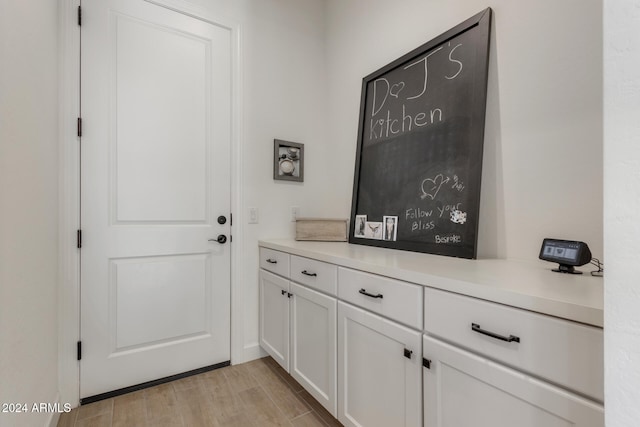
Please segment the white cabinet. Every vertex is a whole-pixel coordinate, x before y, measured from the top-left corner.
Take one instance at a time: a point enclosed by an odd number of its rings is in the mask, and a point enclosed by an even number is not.
[[[535,376],[600,401],[604,401],[603,354],[603,330],[598,328],[448,292],[425,288],[425,305],[424,328],[427,333]],[[517,337],[517,341],[508,341],[510,337]]]
[[[603,335],[600,329],[548,316],[448,292],[426,288],[424,327],[426,334],[423,340],[424,373],[424,427],[454,427],[471,425],[481,427],[526,427],[551,426],[603,427],[604,423],[604,411],[600,402],[603,398]]]
[[[265,248],[260,248],[259,252],[260,254],[260,263],[259,261],[260,268],[285,277],[289,277],[290,269],[290,254]]]
[[[407,254],[387,254],[378,248],[356,249],[322,242],[296,242],[260,248],[260,345],[346,427],[558,427],[562,426],[603,427],[603,332],[598,321],[584,322],[592,305],[580,301],[580,292],[598,292],[582,282],[557,283],[565,286],[561,296],[549,282],[561,280],[547,271],[506,261],[484,263],[433,258]],[[509,284],[524,279],[536,289]],[[577,288],[566,297],[570,285]]]
[[[405,282],[342,267],[337,270],[339,284],[338,297],[342,300],[389,318],[416,329],[421,329],[423,316],[423,287]]]
[[[289,300],[288,296],[289,290],[289,281],[283,278],[261,269],[259,280],[260,299],[259,297],[260,320],[259,339],[261,347],[271,355],[275,361],[279,363],[285,370],[289,371]]]
[[[336,384],[337,380],[337,356],[336,345],[337,299],[301,285],[261,268],[260,275],[260,345],[268,353],[319,402],[333,415],[337,414]],[[284,265],[289,266],[289,255],[271,251],[261,253],[261,262],[265,261],[264,267],[274,271]],[[310,274],[317,274],[310,278],[335,289],[335,272],[332,286],[320,264],[310,263],[314,269],[297,260],[295,266]],[[289,275],[288,271],[283,268],[277,272]],[[310,273],[320,271],[323,273]]]
[[[306,286],[334,296],[337,294],[337,266],[335,265],[307,258],[292,255],[290,265],[291,272],[290,277],[291,280]]]
[[[291,282],[290,322],[290,374],[318,401],[333,415],[336,416],[337,405],[336,394],[336,379],[337,375],[336,362],[337,355],[336,344],[337,299],[296,284]]]
[[[562,426],[591,427],[602,427],[604,423],[604,414],[602,406],[527,375],[511,369],[490,360],[445,343],[432,337],[424,336],[423,340],[424,374],[424,427],[461,427],[465,426],[484,427],[558,427]]]
[[[343,302],[338,302],[338,420],[346,426],[381,427],[397,427],[420,426],[422,418],[421,385],[421,334],[397,323]]]

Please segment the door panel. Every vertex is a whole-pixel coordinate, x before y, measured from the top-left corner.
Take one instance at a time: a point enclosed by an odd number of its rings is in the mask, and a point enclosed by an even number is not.
[[[209,334],[211,327],[210,280],[207,276],[210,269],[210,256],[205,254],[164,257],[154,257],[135,259],[112,260],[110,303],[112,310],[111,340],[114,344],[113,354],[133,348],[141,349],[147,346]],[[141,313],[145,313],[144,322],[139,321]]]
[[[116,183],[114,196],[117,222],[171,221],[190,222],[206,222],[208,201],[207,173],[213,167],[207,152],[209,148],[207,134],[210,127],[210,114],[211,92],[203,89],[211,86],[210,42],[173,29],[151,24],[118,14],[113,14],[111,44],[116,46],[112,63],[112,75],[116,77],[112,85],[113,115],[115,161],[111,172]]]
[[[230,232],[230,224],[217,224],[216,217],[230,213],[231,59],[231,31],[141,0],[83,0],[82,51],[82,210],[83,247],[81,253],[81,326],[84,355],[81,362],[81,398],[228,361],[230,357],[230,246],[208,240]]]

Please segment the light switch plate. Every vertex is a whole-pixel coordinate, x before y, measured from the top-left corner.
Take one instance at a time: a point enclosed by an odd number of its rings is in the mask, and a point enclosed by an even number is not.
[[[251,224],[255,224],[259,223],[259,212],[257,207],[249,207],[248,210],[248,216],[249,218],[248,223]]]

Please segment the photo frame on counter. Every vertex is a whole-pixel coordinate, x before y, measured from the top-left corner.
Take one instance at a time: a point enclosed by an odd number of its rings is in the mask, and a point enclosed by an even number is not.
[[[280,180],[302,182],[304,181],[304,144],[276,139],[274,139],[274,149],[273,180]]]

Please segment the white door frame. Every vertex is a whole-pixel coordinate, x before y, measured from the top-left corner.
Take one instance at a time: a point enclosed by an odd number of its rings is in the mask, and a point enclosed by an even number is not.
[[[75,408],[79,403],[79,386],[80,376],[79,363],[76,359],[76,348],[80,335],[80,251],[76,246],[76,233],[79,228],[80,198],[80,161],[76,122],[79,115],[79,64],[80,34],[76,19],[79,0],[59,0],[59,96],[60,102],[59,159],[59,237],[58,326],[59,359],[58,363],[60,402],[71,403]],[[231,247],[231,364],[244,363],[243,269],[239,265],[244,240],[241,217],[243,203],[242,160],[243,149],[242,128],[242,90],[241,29],[239,24],[217,16],[212,11],[204,9],[184,0],[145,0],[230,30],[232,41],[231,52],[232,66],[231,197],[231,209],[235,216],[232,230],[233,240]]]

